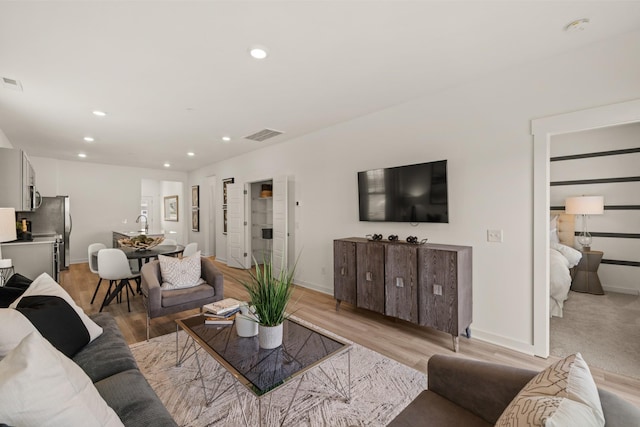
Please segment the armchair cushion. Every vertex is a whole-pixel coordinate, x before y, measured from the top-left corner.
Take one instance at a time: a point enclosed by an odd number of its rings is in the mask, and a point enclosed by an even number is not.
[[[195,300],[206,299],[214,297],[215,293],[213,288],[207,284],[203,284],[195,287],[174,289],[172,290],[162,290],[161,295],[161,303],[163,307],[169,307],[190,302]]]
[[[181,258],[159,255],[159,259],[162,282],[161,289],[166,290],[189,288],[200,285],[205,282],[201,277],[201,273],[200,250],[191,256]]]

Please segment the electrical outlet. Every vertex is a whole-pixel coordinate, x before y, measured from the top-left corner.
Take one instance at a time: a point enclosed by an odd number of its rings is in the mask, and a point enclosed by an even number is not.
[[[493,230],[489,229],[488,231],[487,229],[487,241],[489,242],[493,242],[502,243],[503,241],[503,230]]]

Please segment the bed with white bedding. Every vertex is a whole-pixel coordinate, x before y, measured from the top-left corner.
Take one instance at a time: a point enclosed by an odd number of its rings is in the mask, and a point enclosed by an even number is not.
[[[574,216],[566,214],[563,212],[552,212],[550,223],[550,246],[549,250],[550,258],[550,304],[549,313],[550,317],[555,316],[562,317],[563,313],[563,305],[568,297],[572,279],[571,269],[578,264],[582,256],[581,252],[573,248],[574,234]]]

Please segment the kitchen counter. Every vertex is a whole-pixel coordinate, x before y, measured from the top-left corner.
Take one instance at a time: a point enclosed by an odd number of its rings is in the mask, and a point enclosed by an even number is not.
[[[14,268],[14,272],[20,274],[33,280],[41,274],[45,272],[49,274],[54,280],[58,281],[59,266],[58,265],[58,252],[59,248],[56,244],[55,238],[47,237],[40,237],[30,241],[21,240],[4,243],[2,243],[2,256],[6,259],[11,259]]]

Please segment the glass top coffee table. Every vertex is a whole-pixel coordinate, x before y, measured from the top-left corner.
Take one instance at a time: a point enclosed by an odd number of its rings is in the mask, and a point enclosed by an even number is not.
[[[237,383],[243,385],[258,399],[259,419],[262,425],[262,398],[287,384],[297,382],[296,389],[279,425],[284,423],[301,383],[307,374],[324,379],[326,384],[330,386],[349,402],[351,397],[350,382],[350,344],[334,337],[330,337],[315,329],[303,325],[299,322],[290,318],[283,323],[283,344],[275,349],[261,349],[258,344],[258,337],[239,337],[236,331],[235,324],[226,326],[205,325],[203,315],[197,315],[176,321],[176,330],[183,329],[188,337],[179,353],[178,335],[176,332],[176,365],[180,366],[188,357],[195,356],[207,406],[228,390],[228,388],[219,393],[216,387],[212,397],[208,400],[197,349],[202,349],[222,366],[226,372],[234,377],[233,386],[241,406],[245,423],[248,424],[243,402],[236,387]],[[331,360],[346,353],[348,359],[346,377],[342,382]],[[325,369],[328,364],[333,370],[334,375],[329,375]]]

